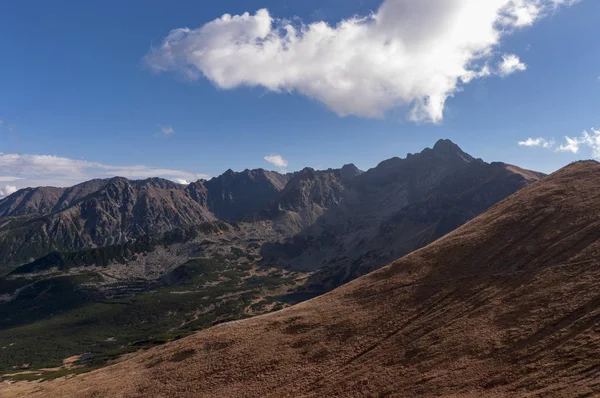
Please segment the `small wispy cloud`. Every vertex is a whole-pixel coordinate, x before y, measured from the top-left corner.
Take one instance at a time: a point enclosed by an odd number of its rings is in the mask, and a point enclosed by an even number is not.
[[[0,176],[0,182],[12,182],[22,179],[18,177],[7,176]]]
[[[276,166],[282,169],[286,168],[288,165],[288,161],[284,159],[281,155],[277,154],[273,154],[264,157],[264,160],[271,164]]]
[[[6,186],[2,190],[5,197],[7,191],[11,191],[13,186],[19,189],[27,187],[44,186],[57,186],[62,187],[71,186],[95,178],[108,178],[116,176],[120,176],[132,179],[141,179],[153,177],[159,177],[171,180],[182,184],[201,179],[207,179],[211,177],[201,173],[194,173],[182,170],[160,168],[142,165],[121,166],[48,155],[6,154],[0,152],[0,182],[11,183],[9,190]]]
[[[170,126],[162,126],[161,129],[162,134],[166,136],[170,136],[175,134],[175,130]]]
[[[591,128],[591,129],[583,131],[579,136],[575,137],[565,136],[563,144],[557,145],[554,139],[536,138],[528,138],[527,140],[518,142],[518,146],[533,147],[540,147],[552,150],[555,152],[569,152],[575,154],[579,153],[581,148],[584,147],[591,149],[593,158],[600,160],[600,129]]]
[[[523,63],[517,55],[511,54],[505,54],[499,66],[499,72],[500,76],[505,77],[519,71],[525,71],[527,68],[526,64]]]
[[[551,148],[554,146],[555,142],[552,138],[552,140],[548,140],[540,137],[541,138],[528,138],[527,140],[518,142],[518,146],[535,147]]]
[[[600,129],[595,129],[593,128],[588,131],[583,131],[579,137],[565,137],[566,143],[558,148],[559,151],[562,151],[574,153],[578,153],[581,147],[584,146],[590,148],[595,159],[600,159]]]
[[[6,129],[6,130],[10,132],[14,132],[16,130],[16,126],[13,124],[8,124],[8,122],[4,120],[0,120],[0,128]]]

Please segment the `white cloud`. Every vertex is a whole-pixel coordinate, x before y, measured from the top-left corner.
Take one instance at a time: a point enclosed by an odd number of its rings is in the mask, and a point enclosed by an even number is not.
[[[189,185],[190,183],[190,182],[184,179],[179,178],[175,178],[174,180],[173,178],[173,181],[179,184],[185,185]]]
[[[170,126],[164,126],[161,128],[161,132],[166,136],[170,136],[174,134],[175,134],[175,130]]]
[[[535,147],[552,148],[555,144],[555,140],[549,140],[539,137],[541,138],[528,138],[527,140],[518,142],[518,146]]]
[[[107,178],[115,176],[120,176],[132,179],[141,179],[153,177],[161,177],[181,183],[181,181],[194,181],[198,179],[206,179],[211,178],[204,174],[187,172],[187,171],[150,167],[142,165],[124,166],[119,166],[81,160],[48,155],[0,154],[0,181],[12,182],[17,188],[36,186],[69,186],[95,178]]]
[[[523,71],[524,65],[513,55],[503,60],[499,68],[490,69],[487,65],[494,60],[496,49],[504,36],[523,26],[529,26],[561,5],[571,5],[573,0],[385,0],[374,14],[342,20],[335,26],[322,22],[303,24],[298,19],[288,20],[274,18],[267,9],[258,10],[255,14],[225,15],[196,29],[182,28],[172,30],[160,45],[146,54],[145,61],[156,72],[177,71],[191,79],[206,78],[222,89],[232,89],[242,86],[263,87],[272,92],[297,92],[319,101],[341,116],[351,115],[378,118],[394,108],[409,108],[409,118],[415,121],[437,123],[442,121],[446,100],[473,79],[502,73],[502,65]]]
[[[526,71],[527,67],[520,59],[519,57],[513,54],[505,54],[502,61],[499,65],[499,72],[500,76],[505,77],[510,75],[518,71]]]
[[[576,138],[565,137],[566,143],[566,144],[559,146],[558,151],[577,153],[579,152],[579,147],[580,149],[581,142]]]
[[[575,153],[579,152],[581,146],[585,146],[591,148],[593,157],[600,160],[600,129],[595,129],[593,128],[588,131],[583,131],[579,137],[565,137],[566,144],[562,145],[558,148],[559,151],[563,151]]]
[[[0,176],[0,182],[13,182],[21,179],[22,178],[10,176]]]
[[[276,166],[280,168],[286,168],[288,165],[288,161],[284,159],[281,155],[277,154],[272,154],[274,155],[269,155],[264,157],[264,160],[271,164]]]
[[[534,147],[541,147],[554,150],[556,152],[569,152],[576,154],[580,152],[581,147],[587,147],[591,149],[593,158],[600,160],[600,129],[593,129],[583,131],[579,137],[573,137],[565,136],[565,143],[555,148],[555,141],[542,138],[529,138],[525,141],[521,141],[517,144],[521,146]]]
[[[8,196],[14,193],[18,190],[16,186],[12,185],[5,185],[4,188],[0,189],[0,198],[7,196]]]

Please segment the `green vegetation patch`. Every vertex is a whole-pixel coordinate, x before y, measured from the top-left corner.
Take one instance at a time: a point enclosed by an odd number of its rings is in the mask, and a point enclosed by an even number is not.
[[[220,323],[240,319],[261,311],[248,311],[253,302],[262,297],[274,296],[282,287],[294,285],[294,279],[277,272],[262,276],[250,276],[249,270],[240,268],[223,256],[211,259],[193,259],[181,265],[166,275],[159,286],[152,286],[150,290],[133,296],[121,295],[117,298],[110,299],[89,287],[82,287],[84,283],[98,281],[101,275],[93,273],[56,277],[35,281],[21,292],[16,300],[0,305],[0,373],[14,373],[16,368],[28,363],[30,369],[50,368],[60,366],[65,358],[84,353],[92,353],[90,357],[80,363],[86,370],[102,366],[125,353],[150,347],[189,335],[195,331]],[[20,284],[15,281],[4,281],[7,290]],[[126,292],[127,286],[119,286]],[[282,304],[278,303],[275,308],[281,308]]]

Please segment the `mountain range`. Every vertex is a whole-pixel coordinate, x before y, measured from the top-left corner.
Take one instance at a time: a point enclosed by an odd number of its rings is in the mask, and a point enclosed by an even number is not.
[[[119,396],[180,396],[233,397],[292,396],[513,397],[590,397],[599,395],[600,337],[598,326],[600,310],[598,253],[600,249],[599,219],[596,214],[600,184],[600,163],[589,161],[575,163],[517,192],[466,224],[434,242],[329,293],[278,312],[216,326],[183,339],[132,356],[115,365],[84,375],[38,384],[23,384],[4,388],[5,397],[34,395],[86,397]]]
[[[184,228],[216,220],[240,222],[269,221],[282,238],[298,237],[282,246],[266,248],[265,257],[272,261],[293,263],[295,267],[317,269],[326,261],[339,268],[340,262],[351,263],[376,249],[377,240],[387,241],[395,228],[411,229],[409,236],[389,248],[390,254],[370,263],[381,265],[392,257],[397,257],[450,231],[525,185],[540,178],[541,174],[498,163],[488,164],[467,154],[449,140],[441,140],[432,148],[403,159],[393,158],[364,173],[353,165],[321,171],[306,168],[298,172],[285,174],[260,169],[237,172],[229,170],[220,176],[207,181],[201,180],[185,186],[158,177],[134,182],[120,177],[104,180],[92,180],[70,188],[41,187],[21,190],[0,201],[0,272],[31,261],[55,251],[70,251],[121,244],[145,235],[161,234],[176,228]],[[318,247],[321,258],[309,257],[317,250],[304,250],[308,241],[326,241],[328,248]],[[349,258],[341,256],[350,245],[364,248]],[[287,259],[288,255],[298,251],[298,245],[303,253],[302,258]],[[426,213],[426,218],[414,219],[417,215]]]
[[[283,234],[292,234],[311,224],[331,206],[339,201],[346,185],[359,171],[353,164],[338,170],[317,171],[308,168],[296,173],[282,174],[261,169],[236,172],[229,170],[222,175],[207,181],[200,180],[186,186],[158,178],[134,181],[119,177],[103,180],[88,181],[71,188],[40,187],[21,190],[0,201],[0,269],[28,262],[54,251],[71,251],[120,244],[147,235],[159,234],[178,228],[184,228],[215,220],[234,221],[273,220]]]
[[[395,158],[384,161],[374,168],[358,176],[349,184],[339,205],[332,208],[308,228],[286,240],[265,246],[263,252],[267,260],[287,265],[299,270],[319,270],[311,279],[311,288],[318,291],[331,289],[369,272],[430,243],[475,217],[493,205],[529,184],[543,178],[543,174],[526,170],[502,163],[486,163],[467,154],[449,140],[440,140],[433,148],[414,155],[409,154],[405,159]]]
[[[547,179],[543,174],[499,162],[489,163],[467,154],[449,140],[441,140],[432,147],[403,158],[391,158],[364,172],[350,163],[339,169],[317,170],[306,168],[292,174],[261,170],[228,171],[217,177],[184,185],[157,178],[135,181],[119,177],[86,182],[71,188],[34,188],[22,190],[0,201],[0,341],[8,342],[0,351],[0,373],[32,372],[33,377],[50,377],[70,370],[63,362],[64,358],[79,357],[73,372],[112,364],[121,355],[180,338],[215,325],[264,314],[291,306],[330,291],[442,238],[513,194]]]

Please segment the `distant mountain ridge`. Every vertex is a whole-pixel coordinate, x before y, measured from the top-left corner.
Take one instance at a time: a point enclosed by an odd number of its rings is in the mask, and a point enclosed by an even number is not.
[[[260,169],[237,172],[229,170],[222,175],[209,180],[199,180],[186,186],[159,177],[133,181],[122,177],[100,180],[93,180],[68,188],[45,187],[23,189],[0,201],[0,267],[25,263],[54,251],[74,251],[87,248],[119,244],[143,235],[163,233],[176,228],[184,228],[216,220],[235,221],[250,221],[264,219],[270,208],[288,208],[291,200],[288,193],[297,182],[292,183],[282,196],[278,196],[291,180],[299,181],[318,180],[322,174],[329,178],[316,184],[322,192],[329,192],[329,185],[335,185],[337,194],[355,172],[347,169],[331,170],[305,175],[305,171],[285,174]],[[293,210],[298,212],[293,220],[280,219],[281,233],[297,232],[303,227],[311,224],[323,211],[323,207],[335,203],[338,194],[319,201],[317,210],[302,210],[314,206],[310,200],[295,204]]]
[[[20,217],[6,217],[0,220],[0,255],[5,265],[23,263],[54,251],[71,251],[94,247],[123,243],[129,239],[149,233],[162,233],[178,227],[190,226],[214,220],[214,216],[203,206],[192,198],[183,186],[170,181],[157,178],[137,181],[131,181],[121,177],[117,177],[98,183],[99,189],[73,201],[66,207],[43,214],[30,214]],[[0,205],[13,200],[15,195],[20,195],[20,191],[5,199]],[[16,208],[33,208],[20,206]]]
[[[207,191],[207,208],[218,218],[227,221],[239,221],[249,217],[260,209],[279,192],[284,189],[291,176],[261,169],[251,170],[247,169],[241,172],[235,172],[229,169],[222,175],[207,181],[199,181],[194,184],[204,184]]]
[[[134,181],[119,177],[102,180],[93,180],[68,188],[41,187],[22,189],[0,201],[0,271],[34,260],[54,251],[66,252],[123,243],[141,236],[157,234],[217,220],[232,222],[267,222],[282,238],[290,237],[290,241],[265,246],[263,253],[266,260],[302,269],[328,268],[324,274],[315,275],[315,285],[336,286],[335,280],[346,281],[409,251],[424,245],[468,221],[495,203],[526,185],[541,178],[542,174],[499,163],[488,164],[467,154],[450,140],[440,140],[431,148],[404,158],[391,158],[364,173],[351,163],[339,169],[317,170],[309,168],[286,174],[261,169],[238,171],[229,170],[215,178],[193,182],[187,186],[159,178]]]
[[[543,174],[500,163],[487,163],[466,153],[449,140],[439,140],[432,149],[427,149],[417,154],[409,154],[405,159],[393,158],[383,162],[352,180],[345,192],[339,206],[334,206],[312,225],[283,243],[273,243],[263,247],[263,255],[267,261],[276,262],[301,270],[318,270],[308,284],[309,289],[329,290],[388,263],[393,260],[422,247],[460,226],[523,187],[542,178]]]
[[[259,212],[255,215],[255,219],[273,220],[276,228],[288,235],[297,233],[310,226],[331,207],[339,205],[344,192],[354,178],[363,173],[354,164],[348,164],[339,169],[331,169],[319,171],[311,168],[305,168],[293,175],[283,189]]]
[[[78,200],[91,193],[99,189],[109,181],[108,179],[95,179],[67,188],[47,187],[27,188],[20,190],[9,196],[0,200],[0,217],[22,216],[32,214],[43,214],[58,211],[67,207]]]

